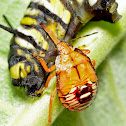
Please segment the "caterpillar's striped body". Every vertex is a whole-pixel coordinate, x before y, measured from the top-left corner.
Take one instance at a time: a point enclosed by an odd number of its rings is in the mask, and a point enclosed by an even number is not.
[[[112,0],[108,1],[104,0],[93,0],[95,1],[87,0],[32,0],[28,7],[28,8],[25,13],[20,25],[16,30],[18,34],[15,34],[11,41],[9,56],[8,60],[9,62],[9,67],[13,85],[27,87],[27,94],[34,94],[35,91],[37,91],[43,87],[48,75],[40,64],[40,62],[32,55],[33,53],[42,57],[46,63],[48,67],[54,65],[57,54],[56,50],[54,50],[56,46],[51,39],[43,29],[42,30],[41,24],[43,24],[47,27],[54,32],[55,36],[60,40],[64,40],[67,41],[69,40],[76,35],[78,31],[82,26],[96,15],[96,17],[100,17],[100,19],[104,19],[113,22],[117,21],[120,17],[117,12],[116,8],[117,4]],[[52,50],[52,51],[45,52],[47,51],[48,50]],[[113,11],[111,7],[115,8],[113,9]]]
[[[27,94],[31,94],[43,87],[48,75],[48,73],[44,71],[40,64],[38,60],[32,56],[32,53],[35,53],[37,55],[41,55],[41,53],[46,51],[49,50],[55,49],[55,45],[53,42],[40,25],[40,24],[44,24],[53,31],[57,38],[61,40],[64,40],[66,36],[70,39],[71,37],[75,35],[76,27],[77,29],[80,23],[78,19],[72,9],[68,6],[66,7],[64,2],[63,4],[60,0],[52,1],[44,0],[38,1],[40,0],[33,0],[35,1],[31,2],[26,12],[24,17],[21,21],[21,25],[17,28],[17,31],[21,33],[23,35],[15,35],[11,42],[11,44],[9,56],[9,67],[13,85],[23,86],[27,87]],[[54,64],[56,55],[56,50],[53,51],[49,52],[48,52],[42,55],[43,58],[48,66],[49,67]]]

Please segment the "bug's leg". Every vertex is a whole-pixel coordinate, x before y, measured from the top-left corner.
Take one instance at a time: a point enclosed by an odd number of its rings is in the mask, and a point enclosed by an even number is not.
[[[86,49],[79,49],[86,54],[89,54],[90,52],[90,50]]]
[[[56,66],[54,65],[51,67],[49,69],[44,60],[44,59],[39,57],[39,55],[37,55],[34,53],[31,54],[38,59],[43,67],[45,71],[50,72],[51,72],[56,69]],[[54,73],[50,74],[47,79],[44,87],[37,91],[36,93],[37,95],[41,94],[41,91],[42,93],[47,86],[48,88],[48,84],[52,77],[56,75],[55,71]]]
[[[48,87],[49,82],[53,76],[54,77],[56,74],[56,72],[55,72],[51,74],[50,74],[47,79],[44,87],[35,93],[37,94],[37,95],[42,93],[40,92],[44,92],[42,91],[47,87]]]
[[[43,67],[45,71],[50,72],[51,72],[56,69],[56,66],[54,65],[49,68],[47,66],[44,60],[43,60],[41,57],[40,62]]]
[[[55,65],[51,66],[53,67],[48,68],[44,60],[42,58],[40,59],[39,59],[41,64],[43,67],[45,71],[50,72],[51,72],[56,69]],[[51,74],[50,74],[47,79],[44,87],[35,93],[37,94],[37,95],[41,93],[42,91],[43,93],[43,90],[47,87],[48,87],[49,82],[53,76],[54,77],[56,74],[56,72],[55,72]]]
[[[92,59],[91,62],[93,66],[94,68],[96,64],[95,62],[96,61]]]
[[[49,126],[51,122],[51,118],[52,106],[53,100],[56,93],[56,87],[50,97],[49,112],[49,115],[48,122],[47,126]]]
[[[54,65],[49,68],[47,66],[43,58],[39,58],[39,55],[35,56],[37,55],[34,53],[31,54],[38,59],[43,67],[45,71],[50,72],[51,72],[56,69],[55,65]]]

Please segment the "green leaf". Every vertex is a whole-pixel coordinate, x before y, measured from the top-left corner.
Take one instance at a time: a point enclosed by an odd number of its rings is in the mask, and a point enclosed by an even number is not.
[[[79,34],[80,36],[91,33],[97,31],[98,33],[89,37],[82,38],[73,43],[74,47],[85,45],[88,50],[89,48],[91,52],[89,56],[90,58],[95,60],[96,64],[97,72],[99,80],[99,90],[96,99],[92,105],[88,108],[80,112],[72,112],[64,108],[59,101],[57,96],[54,98],[52,114],[52,125],[55,126],[80,126],[78,125],[87,126],[122,126],[126,125],[126,107],[125,109],[126,101],[126,88],[125,84],[126,80],[126,39],[125,35],[126,31],[126,3],[122,0],[117,1],[119,5],[118,10],[122,17],[116,24],[111,24],[107,22],[102,21],[96,22],[90,22],[81,30]],[[1,29],[0,30],[0,75],[0,125],[20,126],[46,126],[48,118],[48,112],[49,102],[50,96],[54,89],[56,84],[56,77],[52,78],[48,88],[44,90],[42,97],[38,98],[31,98],[26,96],[23,88],[17,87],[12,86],[9,74],[7,58],[9,49],[9,43],[12,36],[11,34]],[[24,12],[26,9],[29,2],[28,0],[6,0],[2,1],[0,1],[1,8],[0,9],[0,24],[7,25],[2,16],[4,13],[8,18],[12,25],[16,28],[19,24]]]

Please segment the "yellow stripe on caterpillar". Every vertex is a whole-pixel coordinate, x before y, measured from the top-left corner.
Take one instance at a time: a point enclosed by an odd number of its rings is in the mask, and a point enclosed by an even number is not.
[[[24,25],[37,25],[37,21],[36,20],[29,17],[24,17],[21,21],[20,23]]]
[[[55,35],[58,39],[63,39],[64,35],[65,37],[66,30],[62,27],[63,26],[53,20],[49,18],[47,18],[48,22],[49,22],[51,23],[47,24],[47,27],[52,30]]]
[[[39,4],[44,6],[45,7],[49,9],[47,10],[49,10],[61,18],[64,23],[69,24],[71,17],[71,12],[70,14],[69,10],[66,9],[63,4],[60,0],[50,0],[50,2],[49,2],[45,0],[41,0],[43,1],[38,1]]]
[[[21,56],[25,56],[27,59],[27,61],[29,61],[33,63],[34,65],[35,71],[38,71],[39,67],[38,69],[38,64],[34,61],[32,55],[28,54],[26,54],[23,50],[19,49],[17,49],[17,54]]]
[[[22,78],[26,78],[27,76],[27,70],[26,72],[24,66],[25,68],[25,63],[22,63],[20,62],[14,65],[10,68],[10,72],[11,78],[16,79],[20,79],[20,76]],[[29,71],[29,70],[28,69],[28,71]]]
[[[25,29],[24,27],[20,26],[16,29],[18,29],[18,31],[28,36],[32,36],[37,44],[38,45],[42,47],[43,49],[47,50],[49,46],[48,43],[44,38],[41,33],[42,32],[40,32],[37,30],[33,28],[31,29]],[[24,47],[27,48],[27,47],[28,46]]]

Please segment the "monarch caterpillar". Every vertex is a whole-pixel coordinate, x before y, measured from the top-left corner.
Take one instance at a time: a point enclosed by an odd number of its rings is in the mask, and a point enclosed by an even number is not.
[[[117,3],[113,0],[107,1],[109,0],[96,0],[92,2],[91,0],[54,0],[32,0],[27,9],[21,22],[19,27],[17,27],[17,30],[13,30],[12,28],[8,29],[11,30],[13,34],[14,32],[14,36],[11,41],[9,55],[8,59],[9,65],[10,74],[12,79],[12,84],[16,86],[22,86],[27,88],[26,95],[30,95],[34,94],[34,92],[39,90],[44,87],[45,82],[49,74],[49,73],[45,71],[38,60],[31,54],[35,53],[36,55],[40,55],[44,60],[49,68],[53,65],[54,65],[57,54],[56,50],[54,50],[56,46],[46,32],[42,29],[41,24],[43,24],[52,30],[57,38],[60,40],[68,41],[75,36],[81,27],[91,19],[98,20],[102,20],[100,19],[106,20],[110,22],[117,22],[120,17],[120,16],[117,12]],[[46,53],[42,53],[47,51],[48,50],[52,50]],[[6,30],[5,26],[4,29]]]

